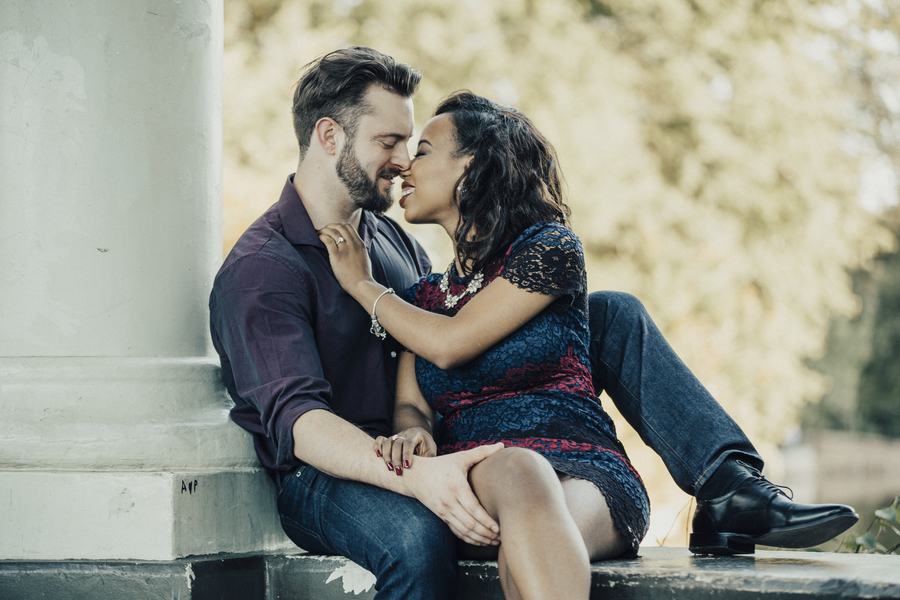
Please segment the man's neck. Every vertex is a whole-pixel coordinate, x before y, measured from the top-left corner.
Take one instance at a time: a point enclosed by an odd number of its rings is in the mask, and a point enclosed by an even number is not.
[[[307,212],[314,228],[318,230],[329,224],[336,223],[349,223],[354,229],[358,229],[360,222],[362,210],[353,203],[342,183],[336,179],[328,180],[322,178],[320,173],[310,173],[310,168],[304,168],[304,162],[298,166],[294,179],[293,185]]]

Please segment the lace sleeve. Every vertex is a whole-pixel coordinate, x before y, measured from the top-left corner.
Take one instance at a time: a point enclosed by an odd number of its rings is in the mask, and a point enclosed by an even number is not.
[[[417,298],[420,287],[422,283],[426,277],[420,278],[420,280],[413,284],[400,295],[400,297],[410,304],[417,305]]]
[[[573,232],[561,224],[553,223],[541,223],[528,228],[513,244],[510,250],[510,258],[501,276],[518,287],[528,291],[557,296],[569,295],[573,299],[586,290],[586,281],[584,255],[580,240]]]

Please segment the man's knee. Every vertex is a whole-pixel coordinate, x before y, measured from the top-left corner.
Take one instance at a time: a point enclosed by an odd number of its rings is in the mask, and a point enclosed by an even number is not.
[[[592,326],[596,319],[601,319],[605,321],[607,317],[612,318],[626,316],[641,318],[647,313],[643,304],[638,298],[631,294],[623,292],[605,291],[600,291],[589,294],[589,314]]]
[[[404,597],[418,597],[439,598],[446,594],[452,598],[455,587],[457,571],[455,538],[447,525],[438,519],[413,517],[398,521],[396,529],[383,543],[381,555],[373,569],[379,576],[379,586],[387,585],[394,589],[405,589]]]
[[[454,556],[455,538],[447,525],[432,513],[404,517],[403,523],[397,522],[395,533],[388,542],[392,552],[402,557],[414,559],[426,556],[430,558],[440,559]]]

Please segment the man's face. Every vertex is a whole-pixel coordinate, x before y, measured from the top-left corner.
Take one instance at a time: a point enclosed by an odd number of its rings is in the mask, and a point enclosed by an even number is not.
[[[378,213],[386,211],[392,204],[391,190],[394,178],[402,171],[408,168],[410,162],[406,144],[412,135],[414,125],[412,101],[374,85],[366,94],[365,99],[373,111],[361,117],[354,138],[346,140],[339,156],[336,166],[337,175],[346,187],[351,198],[357,207]]]

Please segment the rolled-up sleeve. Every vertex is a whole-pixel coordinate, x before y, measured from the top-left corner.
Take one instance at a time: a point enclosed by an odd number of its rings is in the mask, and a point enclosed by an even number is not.
[[[230,363],[230,382],[226,376],[226,384],[235,402],[232,418],[240,425],[270,441],[269,448],[261,448],[257,439],[257,450],[269,455],[274,464],[263,465],[280,471],[300,462],[294,457],[292,429],[296,420],[308,411],[316,409],[331,410],[332,387],[325,378],[315,339],[312,315],[315,292],[310,273],[302,271],[277,256],[256,253],[237,260],[218,276],[210,300],[210,312],[213,341],[219,354]]]

